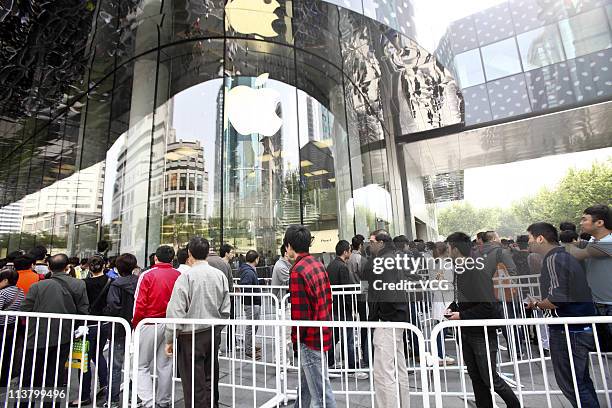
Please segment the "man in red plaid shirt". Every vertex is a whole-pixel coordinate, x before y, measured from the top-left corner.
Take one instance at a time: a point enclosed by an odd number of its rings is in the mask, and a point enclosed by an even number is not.
[[[308,252],[312,239],[310,232],[307,228],[301,225],[291,225],[286,231],[283,243],[286,249],[286,254],[295,261],[290,271],[290,280],[289,284],[292,320],[323,321],[332,321],[332,300],[330,283],[325,267]],[[298,395],[294,406],[298,408],[309,407],[320,407],[335,408],[336,405],[327,371],[327,359],[325,353],[331,346],[331,329],[327,327],[292,327],[292,341],[297,349],[300,364],[301,378]]]

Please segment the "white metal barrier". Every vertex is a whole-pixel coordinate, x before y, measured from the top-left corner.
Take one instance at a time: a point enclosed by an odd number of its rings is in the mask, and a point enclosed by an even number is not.
[[[192,406],[201,406],[202,393],[193,392],[194,386],[206,376],[197,357],[202,351],[202,344],[208,344],[211,368],[215,359],[220,373],[219,392],[207,391],[210,397],[219,396],[219,401],[228,406],[278,406],[295,398],[305,386],[303,367],[312,363],[313,354],[305,355],[301,344],[288,348],[291,327],[314,328],[319,335],[329,327],[338,359],[328,360],[329,353],[314,353],[321,377],[327,377],[334,401],[341,406],[382,406],[377,398],[383,395],[391,398],[383,406],[400,406],[406,396],[426,407],[433,397],[437,407],[466,406],[474,394],[471,390],[474,361],[465,357],[466,347],[472,347],[475,328],[481,361],[489,378],[484,384],[506,384],[520,406],[560,406],[583,388],[585,378],[579,373],[588,373],[601,406],[612,406],[610,362],[612,355],[602,351],[599,345],[600,336],[596,324],[612,324],[612,317],[556,318],[530,318],[477,321],[446,321],[433,327],[430,338],[431,352],[421,353],[418,359],[404,353],[402,341],[415,337],[421,351],[426,349],[426,339],[420,328],[408,323],[385,323],[357,321],[309,322],[281,320],[287,316],[270,314],[268,319],[247,320],[146,319],[134,332],[133,389],[129,389],[130,375],[117,378],[111,370],[109,381],[123,386],[122,406],[127,407],[129,397],[136,404],[143,381],[143,373],[138,364],[142,357],[150,358],[150,380],[153,403],[165,403],[158,398],[165,392],[163,382],[168,380],[169,402],[174,407],[181,399],[181,388],[193,402]],[[32,389],[43,385],[67,392],[61,406],[67,406],[67,401],[85,399],[84,392],[86,360],[77,361],[73,332],[84,323],[93,326],[94,351],[115,362],[116,345],[129,352],[131,335],[129,325],[121,319],[108,317],[10,312],[0,312],[0,320],[14,318],[0,328],[3,341],[0,372],[17,372],[17,377],[0,385],[7,388],[3,397],[6,407],[10,390]],[[98,399],[100,370],[96,368],[93,373],[92,398],[95,407],[111,401],[110,393]],[[520,358],[521,348],[513,344],[517,332],[525,328],[529,356]],[[577,324],[592,334],[592,347],[577,341],[572,331]],[[253,351],[259,346],[262,352],[258,360],[256,353],[247,354],[243,347],[247,327],[252,327]],[[385,367],[396,381],[390,391],[382,392],[378,384]],[[550,356],[543,346],[543,329],[552,324],[563,331],[552,331]],[[165,358],[165,335],[164,328],[169,328],[174,348],[173,358]],[[439,343],[447,354],[455,355],[458,364],[452,365],[437,359]],[[349,290],[334,291],[338,305],[357,294]],[[508,327],[509,346],[507,352],[500,349],[504,339],[499,327]],[[273,294],[258,294],[262,298],[278,309],[278,300]],[[557,383],[559,364],[565,364],[565,382]],[[127,355],[121,364],[124,373],[130,373],[130,359]],[[63,361],[76,366],[67,377],[63,370]],[[103,325],[109,326],[108,351],[105,348]],[[203,337],[202,325],[214,326],[219,330],[209,330],[208,338]],[[238,304],[251,294],[242,293],[231,296]],[[190,351],[196,365],[177,356]],[[494,386],[487,386],[486,395],[495,403]],[[191,387],[185,387],[185,369],[191,372]],[[180,324],[187,325],[186,333],[179,337],[177,331]],[[362,348],[360,332],[366,331],[366,347]],[[578,359],[585,355],[590,369],[581,371],[585,360]],[[373,364],[365,366],[363,349]],[[591,407],[577,398],[574,406]],[[164,377],[162,368],[170,366],[169,377]],[[353,365],[348,357],[352,348],[355,359]],[[19,352],[20,345],[25,349],[38,352]],[[119,330],[127,332],[125,338],[119,337]],[[54,344],[65,344],[62,350]],[[148,349],[143,340],[154,347]],[[434,340],[443,337],[441,344]],[[508,361],[502,357],[509,353]]]
[[[602,351],[599,344],[600,337],[595,324],[612,323],[612,317],[582,317],[578,318],[540,318],[524,319],[446,321],[434,327],[431,337],[444,336],[444,330],[454,330],[457,338],[445,346],[454,350],[457,354],[459,365],[454,367],[442,365],[435,359],[433,366],[433,385],[437,407],[451,406],[456,397],[463,399],[463,405],[467,407],[469,398],[475,396],[475,392],[469,392],[467,383],[470,378],[474,389],[484,382],[487,395],[495,405],[495,393],[504,395],[510,399],[508,389],[514,394],[520,406],[542,406],[553,407],[564,406],[559,397],[575,406],[587,408],[598,406],[589,402],[590,395],[584,396],[584,392],[596,393],[601,406],[611,407],[610,360],[612,356]],[[534,338],[528,338],[535,348],[526,360],[518,357],[519,348],[511,346],[512,359],[505,364],[498,353],[499,326],[509,327],[510,343],[518,329],[533,327],[536,334]],[[488,378],[474,378],[473,342],[480,344],[481,351],[480,363],[486,365]],[[548,325],[551,336],[551,347],[550,354],[544,350],[542,339],[542,328]],[[434,356],[437,351],[437,342],[432,342]],[[504,384],[510,388],[500,392]],[[582,357],[589,363],[585,368]],[[585,328],[584,332],[572,331]],[[584,375],[577,378],[577,372]],[[587,385],[591,380],[594,386]],[[572,397],[572,393],[581,397]],[[480,338],[473,341],[474,336]]]
[[[68,406],[69,400],[81,401],[91,399],[93,406],[100,406],[105,402],[110,405],[112,398],[126,407],[129,400],[129,356],[131,340],[131,328],[125,320],[115,317],[82,315],[0,311],[0,334],[2,338],[2,346],[0,359],[1,385],[3,394],[0,398],[6,407],[15,400],[17,406],[34,406],[45,401],[45,406],[54,402],[58,406]],[[89,344],[89,350],[83,353],[83,334],[77,338],[75,332],[82,326],[87,326],[89,331],[85,336],[85,344]],[[92,370],[92,359],[96,368]],[[121,370],[125,374],[121,381]],[[99,387],[100,382],[107,389]],[[123,392],[120,400],[121,388]]]
[[[177,392],[178,376],[182,377],[183,392],[190,401],[185,401],[185,406],[214,406],[216,398],[220,404],[232,406],[274,407],[293,399],[307,388],[314,372],[321,376],[321,397],[331,391],[330,398],[344,406],[373,406],[380,396],[397,405],[381,405],[400,407],[409,398],[419,402],[419,406],[429,407],[429,392],[426,372],[419,367],[424,367],[424,361],[420,361],[418,366],[405,368],[400,347],[383,348],[375,342],[387,341],[393,345],[401,344],[401,337],[406,330],[415,332],[421,347],[425,347],[422,335],[415,326],[405,323],[359,322],[356,328],[365,328],[373,334],[379,362],[391,357],[394,361],[388,366],[376,365],[361,370],[370,374],[362,381],[350,375],[358,370],[345,367],[337,369],[338,375],[334,376],[328,371],[326,353],[308,348],[299,341],[292,356],[296,367],[286,371],[286,376],[281,376],[281,370],[285,360],[281,356],[281,329],[289,330],[294,327],[301,331],[311,327],[320,335],[326,330],[338,330],[344,333],[356,326],[354,322],[256,321],[173,319],[146,319],[136,327],[134,335],[135,349],[134,360],[139,361],[142,336],[154,336],[150,341],[157,343],[164,330],[169,330],[173,343],[173,358],[167,358],[172,369],[171,406],[175,406],[181,399]],[[258,325],[275,331],[276,335],[267,341],[265,347],[270,347],[273,351],[266,359],[273,364],[274,369],[266,372],[266,365],[258,362],[252,357],[248,359],[237,358],[234,347],[229,355],[217,355],[222,328],[228,326],[235,332],[241,332],[241,326]],[[419,385],[417,389],[408,391],[408,370],[415,372]],[[168,388],[159,382],[167,380],[158,374],[152,376],[153,389]],[[207,386],[203,379],[213,379],[215,370],[219,370],[218,395],[214,383]],[[135,363],[133,376],[135,389],[139,389],[142,380]],[[391,390],[382,390],[383,379],[388,377],[394,380]],[[185,357],[198,356],[192,359],[196,363],[184,364]],[[160,395],[154,393],[154,403],[163,403],[157,399]],[[131,403],[136,404],[137,396],[134,392]],[[179,333],[179,325],[184,325],[185,331]],[[152,353],[153,362],[161,358]],[[325,406],[334,406],[328,398]],[[342,347],[346,352],[347,344],[344,340]],[[208,366],[204,369],[197,358]],[[374,347],[370,347],[370,356],[374,351]],[[202,389],[210,393],[204,396]],[[191,384],[185,387],[185,380]],[[206,350],[198,350],[203,345]],[[287,382],[287,387],[280,382]],[[184,372],[187,368],[191,374]]]

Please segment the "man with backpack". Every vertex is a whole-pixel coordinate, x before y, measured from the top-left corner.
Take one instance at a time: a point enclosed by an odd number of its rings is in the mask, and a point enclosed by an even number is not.
[[[111,283],[107,297],[107,305],[105,311],[106,315],[118,317],[125,319],[129,323],[133,320],[134,296],[139,276],[132,274],[137,265],[137,259],[133,254],[125,253],[116,258],[115,264],[120,277]],[[114,342],[110,345],[113,349],[111,367],[110,396],[111,394],[110,407],[115,408],[120,407],[120,395],[121,375],[125,359],[125,338],[126,334],[123,326],[117,325],[115,328],[115,333]]]
[[[108,368],[106,360],[103,353],[103,349],[110,335],[109,324],[95,321],[87,322],[87,340],[89,343],[89,351],[87,363],[87,369],[83,369],[83,375],[81,400],[75,400],[69,403],[68,407],[76,407],[92,404],[91,384],[92,374],[91,365],[91,361],[95,361],[95,376],[99,382],[100,386],[96,396],[101,397],[108,388]],[[105,262],[100,256],[94,256],[89,260],[91,276],[84,280],[89,301],[89,315],[100,316],[104,314],[104,310],[106,306],[106,295],[112,280],[105,275]]]
[[[496,288],[494,291],[496,299],[502,302],[504,318],[511,319],[521,315],[522,301],[518,288],[510,287],[511,283],[518,283],[510,279],[510,276],[517,276],[517,268],[509,249],[504,248],[501,244],[501,240],[497,232],[493,231],[487,231],[482,236],[483,245],[482,248],[482,256],[484,259],[484,273],[493,278],[493,285],[503,285],[503,289]],[[515,347],[519,347],[520,340],[524,338],[518,329],[515,332]],[[507,327],[503,326],[502,333],[508,345],[511,343]],[[509,347],[508,353],[512,352]]]

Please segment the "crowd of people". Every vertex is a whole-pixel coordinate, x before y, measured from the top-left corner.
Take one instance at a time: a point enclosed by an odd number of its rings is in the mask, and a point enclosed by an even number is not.
[[[279,299],[290,293],[290,307],[286,319],[306,321],[355,321],[354,310],[362,322],[408,322],[418,326],[418,317],[411,303],[419,300],[405,291],[375,290],[374,281],[423,280],[421,272],[386,267],[382,273],[374,273],[377,260],[395,259],[399,253],[415,258],[448,258],[464,266],[461,274],[442,263],[426,272],[426,278],[453,283],[432,293],[431,309],[435,320],[503,319],[503,313],[493,280],[515,275],[539,275],[541,298],[530,297],[526,309],[561,317],[612,315],[612,214],[607,204],[586,208],[580,222],[581,236],[573,223],[562,223],[559,229],[545,221],[532,224],[516,240],[500,238],[494,230],[478,233],[475,239],[459,231],[449,235],[444,242],[426,242],[401,236],[393,237],[383,228],[370,233],[368,242],[362,234],[336,243],[334,259],[326,265],[309,252],[313,237],[305,225],[288,226],[280,250],[280,257],[274,262],[266,258],[265,264],[273,265],[271,282]],[[0,310],[121,317],[134,328],[145,318],[230,319],[235,316],[233,294],[234,270],[245,295],[242,303],[246,320],[259,320],[261,309],[259,266],[264,256],[251,249],[237,263],[234,248],[224,243],[216,254],[205,238],[195,236],[184,249],[161,245],[152,256],[150,268],[140,268],[133,253],[107,258],[108,243],[100,242],[97,254],[83,261],[60,253],[49,257],[44,246],[10,253],[0,266]],[[368,374],[356,368],[371,368],[377,407],[405,407],[409,406],[408,349],[418,357],[418,341],[391,326],[370,329],[356,327],[341,330],[324,327],[292,327],[293,352],[300,362],[301,380],[296,406],[336,406],[327,368],[334,367],[338,353],[346,362],[346,367],[357,380],[368,378]],[[218,360],[222,326],[176,324],[164,326],[143,325],[139,338],[138,379],[137,393],[143,407],[172,405],[172,355],[176,353],[186,407],[219,405]],[[56,370],[67,362],[73,333],[69,324],[60,326],[59,321],[41,319],[40,324],[26,329],[21,320],[9,315],[0,319],[3,335],[1,386],[6,386],[15,373],[10,371],[14,337],[23,339],[25,364],[24,383],[40,386],[65,382],[66,370]],[[557,384],[572,406],[599,407],[589,369],[588,353],[595,348],[592,325],[549,326],[549,348]],[[92,403],[92,375],[99,380],[98,397],[109,397],[111,407],[119,406],[122,370],[126,354],[123,329],[90,321],[85,335],[90,343],[88,365],[94,362],[96,370],[84,369],[80,400],[71,401],[69,406],[85,406]],[[464,327],[461,338],[462,358],[472,382],[477,407],[492,407],[491,385],[509,407],[520,407],[519,399],[497,372],[497,327],[489,325],[487,336],[482,327]],[[248,358],[261,359],[260,347],[254,341],[257,325],[246,325],[243,347]],[[362,290],[358,296],[332,297],[331,285],[360,285]],[[441,338],[437,339],[440,361],[453,365],[455,359],[442,353]],[[102,350],[111,339],[112,361],[107,361]],[[604,339],[612,337],[612,326],[606,325],[599,337]],[[466,258],[481,258],[483,263],[467,267]],[[335,343],[346,337],[347,347],[338,348]],[[570,367],[575,371],[577,396]],[[228,328],[228,339],[232,337],[232,327]]]

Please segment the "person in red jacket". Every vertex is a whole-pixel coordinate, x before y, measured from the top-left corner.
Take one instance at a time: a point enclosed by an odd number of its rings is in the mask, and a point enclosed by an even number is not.
[[[140,351],[138,362],[138,380],[137,393],[142,402],[144,407],[171,406],[172,362],[165,352],[164,325],[157,325],[157,331],[154,325],[145,325],[141,330],[139,343]],[[179,271],[173,268],[171,264],[175,255],[174,249],[169,246],[160,246],[156,251],[154,259],[155,265],[150,269],[141,274],[136,288],[134,310],[132,324],[134,328],[145,318],[166,318],[166,309],[174,287],[175,282],[180,275]],[[153,379],[150,372],[155,365],[157,377],[156,396],[153,395]]]

